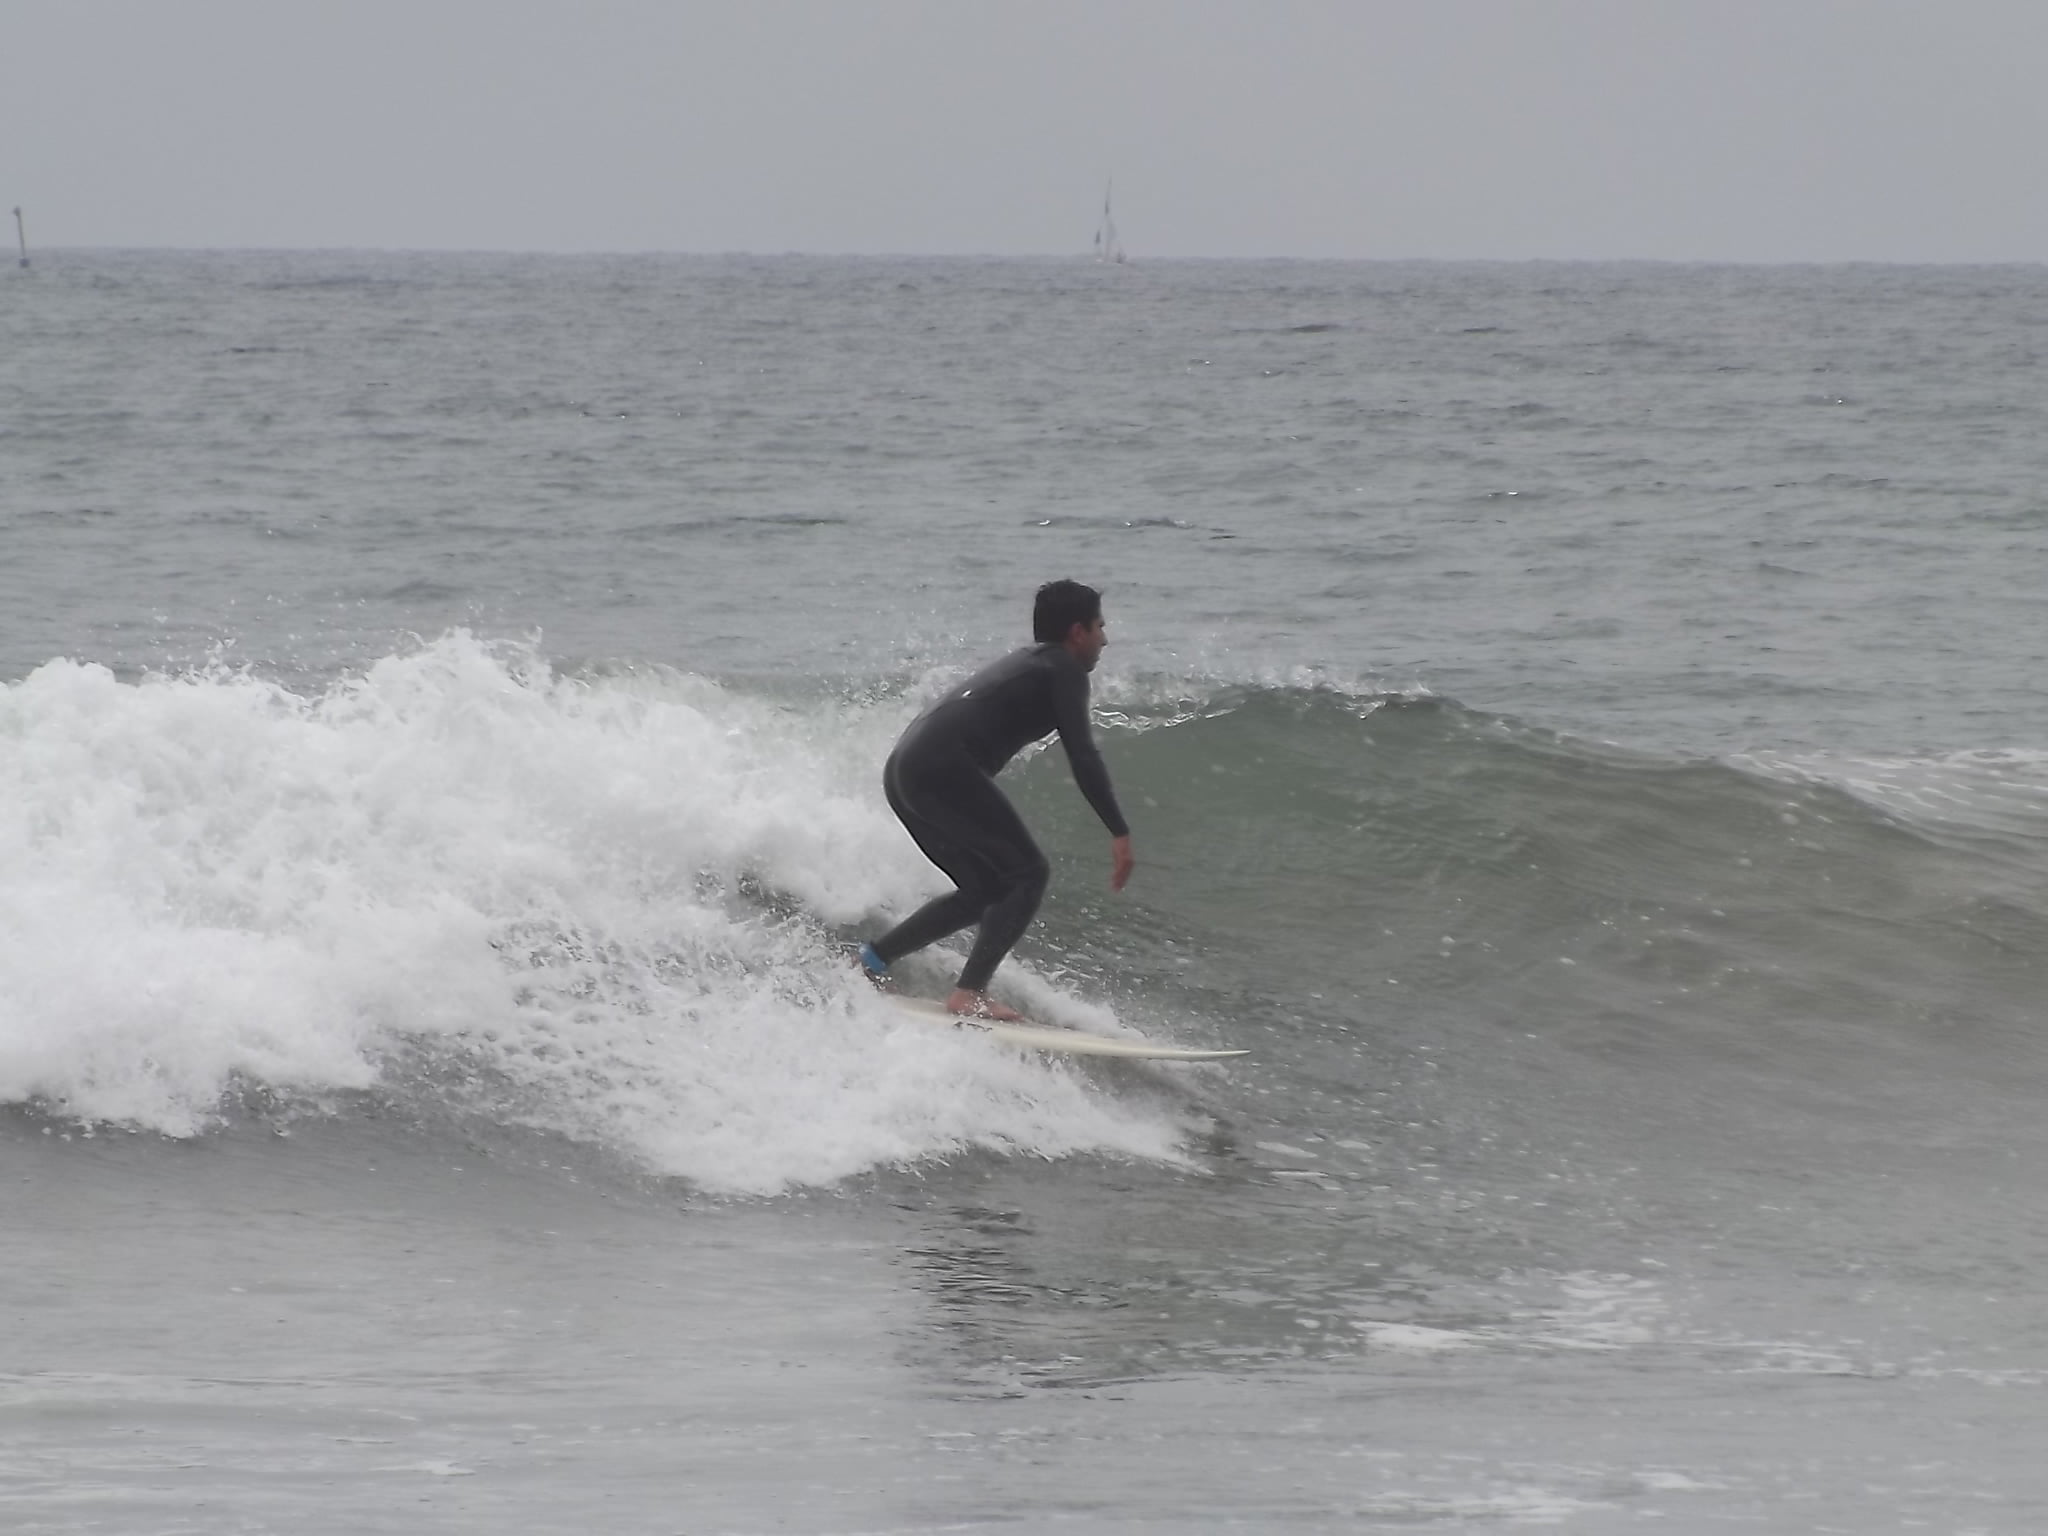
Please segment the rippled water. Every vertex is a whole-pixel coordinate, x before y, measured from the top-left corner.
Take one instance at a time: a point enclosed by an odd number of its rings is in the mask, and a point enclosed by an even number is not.
[[[868,261],[54,253],[0,297],[0,1210],[17,1238],[0,1495],[17,1530],[1177,1530],[2034,1530],[2048,1499],[2034,1444],[2048,1368],[2038,996],[2048,945],[2048,727],[2037,594],[2047,513],[2040,270]],[[876,768],[898,729],[961,667],[1019,639],[1031,587],[1067,573],[1109,592],[1099,723],[1142,861],[1125,897],[1056,752],[1007,779],[1059,875],[1004,984],[1046,1019],[1253,1049],[1228,1068],[1063,1067],[908,1025],[853,985],[838,946],[931,893],[935,879],[882,806]]]

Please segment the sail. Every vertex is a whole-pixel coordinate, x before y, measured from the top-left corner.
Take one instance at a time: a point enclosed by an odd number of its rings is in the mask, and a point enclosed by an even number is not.
[[[1111,208],[1111,185],[1106,185],[1102,219],[1094,240],[1095,261],[1107,263],[1124,263],[1125,255],[1118,236]]]

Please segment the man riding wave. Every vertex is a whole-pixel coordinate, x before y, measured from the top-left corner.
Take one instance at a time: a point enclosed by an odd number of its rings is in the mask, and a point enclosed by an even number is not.
[[[1111,835],[1111,889],[1122,891],[1134,867],[1130,836],[1090,726],[1088,678],[1107,643],[1099,591],[1062,579],[1039,588],[1032,613],[1035,644],[1013,652],[981,670],[933,704],[907,728],[887,759],[882,780],[889,805],[925,855],[955,883],[956,889],[925,904],[886,933],[860,947],[860,963],[872,980],[883,981],[892,962],[977,923],[978,935],[945,1007],[953,1013],[1013,1022],[1022,1016],[987,996],[990,978],[1033,919],[1049,879],[1050,866],[994,777],[1024,746],[1057,730],[1077,784]]]

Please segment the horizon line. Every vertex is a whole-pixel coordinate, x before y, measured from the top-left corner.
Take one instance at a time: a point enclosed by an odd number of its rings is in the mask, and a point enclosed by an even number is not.
[[[316,245],[45,244],[38,247],[39,255],[325,255],[486,256],[555,259],[725,259],[885,261],[1030,261],[1101,265],[1089,250],[1033,251],[838,251],[791,249],[687,249],[662,247],[565,249],[478,246]],[[1367,265],[1562,266],[1579,265],[1745,268],[1826,267],[1972,268],[2044,266],[2048,257],[1997,257],[1922,259],[1887,257],[1704,257],[1589,255],[1474,256],[1470,255],[1163,255],[1137,256],[1117,265],[1124,270],[1154,265],[1205,263]]]

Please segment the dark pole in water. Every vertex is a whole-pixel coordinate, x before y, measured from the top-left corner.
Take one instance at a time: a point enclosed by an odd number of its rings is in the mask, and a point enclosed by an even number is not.
[[[18,238],[20,245],[20,257],[19,264],[21,268],[26,269],[30,264],[26,248],[25,233],[25,227],[21,208],[17,206],[12,210],[17,223]]]

